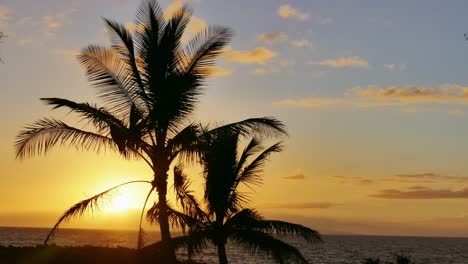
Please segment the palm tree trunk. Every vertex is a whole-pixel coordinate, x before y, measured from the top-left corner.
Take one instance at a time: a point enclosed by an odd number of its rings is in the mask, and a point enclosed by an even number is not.
[[[217,247],[218,250],[219,264],[228,264],[227,254],[226,253],[225,244],[218,244]]]
[[[169,228],[169,222],[167,210],[166,211],[167,205],[167,201],[166,197],[167,191],[167,172],[157,186],[158,197],[159,211],[159,221],[161,236],[162,245],[161,250],[161,257],[163,261],[160,263],[175,263],[177,262],[174,249],[171,243],[171,236]]]

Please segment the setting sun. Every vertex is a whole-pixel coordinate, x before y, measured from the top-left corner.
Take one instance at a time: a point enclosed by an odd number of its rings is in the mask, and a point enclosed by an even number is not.
[[[112,212],[120,212],[127,211],[131,206],[131,200],[129,196],[127,194],[123,193],[118,193],[120,194],[116,194],[111,200],[110,203],[107,208],[107,211]]]

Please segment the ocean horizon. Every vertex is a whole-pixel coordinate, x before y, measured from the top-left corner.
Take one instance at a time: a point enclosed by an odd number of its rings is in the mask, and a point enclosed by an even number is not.
[[[297,239],[288,237],[282,238],[298,248],[310,263],[324,264],[328,263],[347,264],[358,263],[365,258],[371,257],[389,261],[397,254],[409,256],[418,263],[425,264],[468,264],[468,238],[460,237],[430,237],[396,236],[354,235],[348,235],[324,234],[322,243],[309,244]],[[49,244],[61,246],[91,246],[135,248],[137,243],[137,230],[129,230],[81,229],[75,228],[63,228],[58,231]],[[24,247],[41,245],[51,228],[21,227],[0,227],[0,246],[9,246]],[[263,263],[269,259],[259,256],[250,256],[242,250],[233,246],[228,246],[228,255],[232,263]],[[210,263],[217,263],[217,255],[215,249],[210,247],[201,254],[196,255],[194,259]],[[147,234],[147,245],[159,240],[159,232],[150,230]],[[177,253],[181,259],[187,258],[186,252],[182,250]],[[245,262],[247,258],[249,262]]]

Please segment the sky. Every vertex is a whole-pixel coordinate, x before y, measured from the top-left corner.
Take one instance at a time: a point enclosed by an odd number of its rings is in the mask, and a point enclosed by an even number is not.
[[[214,75],[207,84],[206,91],[192,119],[203,122],[228,123],[251,117],[273,116],[285,122],[289,132],[284,151],[272,156],[263,173],[264,184],[251,193],[251,205],[266,217],[301,223],[324,233],[436,236],[468,236],[468,42],[463,35],[468,32],[467,1],[337,1],[261,0],[255,1],[193,0],[185,2],[195,10],[186,38],[206,25],[217,24],[231,27],[236,35],[218,61]],[[0,45],[0,56],[5,64],[0,64],[0,125],[0,226],[52,226],[61,213],[76,202],[127,180],[151,179],[152,173],[141,160],[126,161],[113,153],[89,153],[66,147],[57,148],[47,155],[23,160],[15,159],[14,142],[20,130],[40,117],[55,117],[74,123],[75,119],[65,112],[53,111],[38,100],[42,97],[61,97],[77,101],[100,102],[75,57],[79,50],[90,44],[109,45],[102,17],[111,18],[131,27],[139,0],[78,0],[64,1],[0,0],[0,28],[7,36]],[[125,188],[98,213],[69,222],[64,227],[135,229],[146,185]],[[201,196],[201,175],[194,168],[190,174],[197,192]],[[159,1],[170,12],[181,5],[181,1]]]

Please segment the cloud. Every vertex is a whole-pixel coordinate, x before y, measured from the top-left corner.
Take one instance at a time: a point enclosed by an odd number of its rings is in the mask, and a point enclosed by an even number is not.
[[[52,29],[60,28],[62,25],[62,24],[56,21],[54,16],[52,16],[48,15],[50,16],[44,16],[43,19],[44,22],[47,27],[47,28]]]
[[[407,113],[445,113],[450,115],[459,116],[464,116],[465,114],[466,113],[462,110],[458,109],[447,110],[443,109],[425,108],[405,107],[407,108],[402,108],[401,111]]]
[[[212,76],[227,76],[232,74],[234,72],[230,69],[214,66],[213,66],[209,69],[211,77]]]
[[[407,174],[400,174],[393,176],[400,179],[419,179],[440,180],[444,180],[442,181],[448,180],[464,182],[464,181],[468,181],[468,177],[467,176],[453,175],[443,175],[435,173],[429,172],[425,172],[427,173]]]
[[[295,170],[292,174],[293,175],[283,177],[283,179],[292,180],[304,180],[305,178],[304,172],[303,169],[299,168]]]
[[[409,103],[440,103],[444,104],[449,103],[459,103],[464,104],[468,103],[468,87],[452,84],[446,84],[438,87],[429,87],[407,86],[403,87],[391,86],[385,88],[377,86],[368,86],[367,88],[355,87],[351,89],[351,93],[359,97],[364,98],[379,100],[397,101]]]
[[[33,40],[30,38],[18,38],[16,41],[17,45],[22,46],[26,46],[33,43]]]
[[[278,42],[286,40],[289,37],[283,32],[274,32],[272,33],[261,33],[257,35],[257,40],[270,45]]]
[[[10,9],[7,7],[3,5],[0,5],[0,29],[3,30],[8,26],[8,21],[10,18]]]
[[[269,71],[265,68],[256,68],[252,70],[251,73],[253,75],[266,75],[270,73],[270,71]]]
[[[184,4],[184,1],[182,0],[174,0],[166,9],[163,14],[163,16],[165,19],[169,19],[171,18],[181,10]]]
[[[74,8],[70,8],[63,10],[63,11],[52,14],[47,15],[42,17],[42,24],[43,24],[45,28],[44,33],[46,36],[55,36],[56,33],[58,29],[62,27],[64,22],[68,20],[73,13],[77,12],[78,10]],[[34,22],[31,21],[26,21],[30,24]]]
[[[405,64],[384,64],[384,66],[387,70],[392,71],[392,72],[397,70],[401,72],[406,70],[407,69],[407,65]]]
[[[307,62],[307,64],[316,65],[320,65],[327,66],[335,68],[343,68],[347,67],[364,68],[368,68],[370,67],[368,61],[357,56],[351,56],[349,57],[343,57],[336,59],[330,59],[319,61],[311,61]]]
[[[267,204],[259,207],[265,208],[272,209],[325,209],[335,207],[340,205],[338,204],[327,202],[305,202],[303,203],[285,203],[271,204]]]
[[[388,69],[390,71],[394,71],[396,69],[396,65],[394,64],[384,64],[384,67]]]
[[[465,115],[465,111],[458,109],[448,109],[429,107],[431,108],[417,108],[408,106],[415,104],[439,104],[444,105],[453,104],[468,105],[468,87],[452,84],[445,84],[434,88],[428,87],[406,86],[399,87],[395,86],[391,86],[384,88],[373,85],[364,88],[360,87],[354,87],[345,92],[342,97],[314,97],[292,98],[287,98],[273,102],[273,105],[298,107],[301,108],[311,108],[337,106],[342,106],[362,108],[379,107],[400,107],[399,110],[406,113],[444,113],[461,116]]]
[[[241,51],[233,50],[229,46],[222,57],[226,60],[243,64],[261,64],[261,65],[265,64],[278,55],[277,53],[265,47],[258,47],[253,50],[249,51]]]
[[[128,31],[135,32],[143,32],[145,28],[146,25],[140,24],[136,24],[133,22],[127,22],[126,24],[125,22],[125,27]],[[108,32],[112,29],[106,29],[106,32]]]
[[[291,6],[286,4],[287,5],[282,5],[278,8],[277,13],[280,17],[288,19],[292,19],[300,21],[304,21],[309,19],[310,18],[310,14],[307,12],[302,12]]]
[[[295,64],[295,60],[291,58],[286,58],[279,61],[276,61],[269,65],[265,65],[264,67],[259,67],[254,69],[250,71],[250,74],[259,76],[277,73],[284,72],[289,73],[294,72],[293,68]]]
[[[313,43],[308,40],[303,39],[301,40],[295,40],[290,42],[291,45],[297,47],[303,48],[306,47],[311,47]]]
[[[207,27],[207,22],[202,19],[198,17],[194,16],[192,16],[190,21],[187,26],[188,33],[195,34],[203,30]]]
[[[389,189],[383,190],[376,194],[370,195],[371,197],[387,199],[468,199],[468,188],[464,188],[464,189],[456,191],[445,189],[436,190],[434,189],[424,188],[422,189],[413,189],[409,191],[403,191],[395,189]]]
[[[351,183],[355,184],[366,185],[375,183],[375,180],[370,179],[362,177],[346,176],[332,176],[332,178],[339,181],[339,183]]]
[[[412,186],[408,187],[408,189],[415,190],[428,190],[428,187],[422,186],[416,185],[418,186]]]
[[[351,184],[366,185],[371,184],[394,183],[417,184],[447,183],[449,182],[458,184],[463,183],[468,183],[468,177],[459,175],[442,175],[434,173],[420,173],[418,174],[400,174],[389,177],[370,177],[348,176],[332,176],[331,178],[337,181],[342,184]],[[424,188],[420,185],[415,185],[419,187]]]

